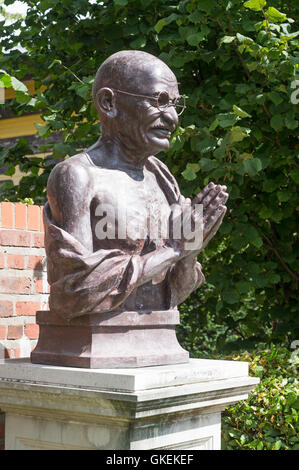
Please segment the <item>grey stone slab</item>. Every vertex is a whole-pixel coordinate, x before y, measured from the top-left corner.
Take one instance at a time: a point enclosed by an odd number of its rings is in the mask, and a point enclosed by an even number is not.
[[[115,391],[132,392],[184,385],[229,379],[248,376],[248,363],[244,362],[200,359],[190,359],[189,363],[183,364],[126,369],[90,369],[31,364],[30,359],[9,359],[0,362],[0,378],[21,382],[27,382],[39,384],[71,386],[77,388],[88,388]]]

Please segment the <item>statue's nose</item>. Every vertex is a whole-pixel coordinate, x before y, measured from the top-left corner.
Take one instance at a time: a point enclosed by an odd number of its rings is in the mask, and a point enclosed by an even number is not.
[[[162,114],[163,118],[167,124],[171,129],[172,133],[175,130],[178,124],[178,117],[175,106],[170,105],[165,110],[164,109]]]

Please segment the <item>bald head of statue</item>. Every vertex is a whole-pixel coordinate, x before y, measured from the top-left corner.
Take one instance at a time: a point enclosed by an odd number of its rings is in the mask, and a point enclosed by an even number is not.
[[[157,96],[161,93],[167,93],[171,103],[179,96],[177,81],[175,75],[165,63],[151,54],[141,51],[121,51],[112,55],[105,60],[97,71],[93,87],[93,100],[98,111],[102,129],[102,137],[117,140],[131,151],[141,156],[154,155],[162,150],[166,150],[169,146],[169,140],[178,123],[178,117],[174,105],[162,109],[157,106]]]

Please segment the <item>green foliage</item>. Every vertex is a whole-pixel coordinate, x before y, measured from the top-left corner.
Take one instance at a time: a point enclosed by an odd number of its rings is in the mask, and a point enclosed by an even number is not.
[[[298,371],[289,351],[283,348],[271,348],[273,349],[253,354],[247,354],[232,357],[233,360],[249,361],[250,365],[250,375],[260,378],[260,383],[249,395],[248,401],[243,401],[230,407],[226,410],[222,419],[222,449],[233,450],[299,450],[299,424]]]
[[[11,20],[15,19],[19,19],[23,17],[23,15],[19,13],[13,13],[13,14],[8,12],[3,6],[4,0],[0,0],[0,15],[6,19]]]
[[[0,148],[0,163],[7,166],[7,174],[12,175],[19,164],[26,173],[18,186],[4,185],[2,195],[12,200],[29,196],[38,202],[44,202],[46,181],[55,162],[91,145],[98,138],[100,127],[91,98],[91,85],[98,66],[112,53],[121,49],[139,48],[158,56],[170,66],[178,77],[181,91],[186,96],[187,108],[172,139],[170,151],[158,156],[163,159],[176,177],[185,196],[192,197],[210,181],[226,184],[230,195],[226,217],[217,236],[200,257],[207,281],[181,308],[184,319],[182,333],[195,351],[213,340],[217,349],[233,350],[254,348],[258,344],[289,343],[298,337],[298,322],[296,327],[296,289],[298,281],[295,214],[298,203],[296,192],[299,171],[296,156],[299,107],[291,101],[293,83],[298,77],[298,40],[292,18],[296,13],[296,6],[289,7],[283,0],[200,0],[113,0],[104,0],[91,4],[86,0],[41,0],[30,3],[24,27],[19,20],[8,26],[2,23],[0,66],[4,71],[0,74],[1,86],[16,88],[16,98],[10,108],[17,116],[26,112],[42,112],[45,125],[36,125],[40,137],[50,139],[38,149],[49,154],[46,159],[26,156],[33,153],[29,140],[22,138],[10,148]],[[18,83],[28,75],[35,79],[37,87],[44,85],[46,89],[33,98]],[[62,133],[60,141],[50,138],[56,132]],[[14,49],[19,43],[27,52]]]

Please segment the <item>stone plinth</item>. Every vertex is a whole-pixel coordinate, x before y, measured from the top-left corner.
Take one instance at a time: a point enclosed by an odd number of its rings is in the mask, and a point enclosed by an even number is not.
[[[248,364],[243,362],[191,359],[188,364],[182,364],[129,369],[89,369],[39,365],[23,359],[13,359],[0,362],[0,408],[6,412],[5,441],[6,449],[100,449],[104,450],[191,449],[220,449],[221,413],[228,405],[247,398],[249,392],[260,380],[248,376]]]
[[[109,312],[105,313],[80,316],[69,321],[64,320],[53,311],[38,311],[36,321],[40,328],[38,343],[31,355],[31,359],[33,363],[86,368],[122,368],[184,363],[189,361],[189,353],[180,346],[177,339],[175,328],[179,323],[179,313],[177,309],[172,310],[144,312],[139,311]]]

